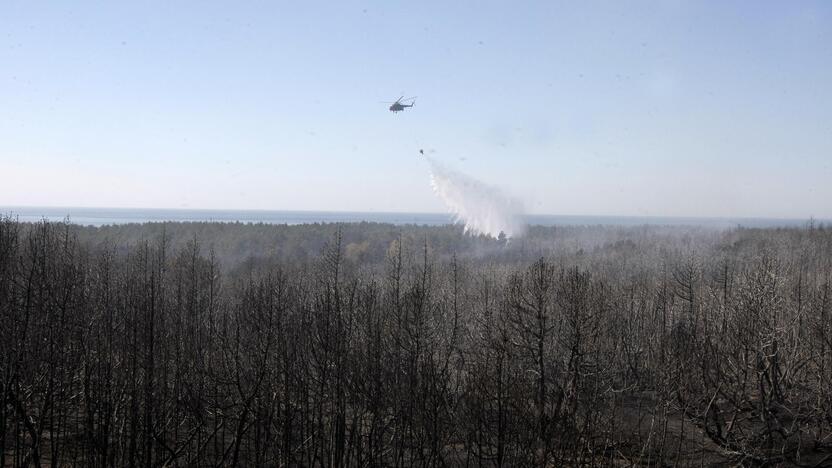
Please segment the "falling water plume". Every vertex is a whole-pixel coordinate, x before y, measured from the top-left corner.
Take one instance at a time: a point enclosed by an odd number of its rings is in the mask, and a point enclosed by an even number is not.
[[[425,157],[430,166],[431,185],[434,191],[444,202],[457,223],[463,224],[466,232],[476,235],[482,234],[497,238],[503,233],[508,238],[521,236],[525,231],[525,224],[522,218],[522,204],[517,200],[503,193],[500,189],[448,168],[431,158]]]

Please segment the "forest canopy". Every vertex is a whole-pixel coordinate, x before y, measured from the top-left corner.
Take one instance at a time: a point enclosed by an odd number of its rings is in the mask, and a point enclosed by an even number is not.
[[[95,228],[48,222],[29,224],[4,217],[0,222],[0,466],[322,466],[529,466],[644,464],[675,465],[726,462],[745,464],[798,463],[818,466],[829,462],[832,439],[832,323],[829,319],[832,230],[809,223],[801,228],[716,230],[686,226],[578,226],[532,227],[525,237],[506,241],[465,235],[459,227],[398,226],[370,223],[285,226],[258,224],[188,223],[133,224]]]

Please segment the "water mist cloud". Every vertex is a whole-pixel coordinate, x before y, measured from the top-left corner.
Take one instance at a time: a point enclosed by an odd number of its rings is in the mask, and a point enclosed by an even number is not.
[[[466,232],[474,234],[484,234],[497,238],[502,231],[507,237],[518,237],[525,233],[525,225],[522,218],[523,209],[521,202],[505,194],[498,188],[481,182],[466,175],[450,169],[429,157],[425,157],[430,165],[431,184],[434,191],[443,201],[454,217],[455,222],[463,224]]]

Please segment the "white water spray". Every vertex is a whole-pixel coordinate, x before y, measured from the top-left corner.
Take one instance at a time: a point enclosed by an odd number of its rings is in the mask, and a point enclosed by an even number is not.
[[[430,165],[432,189],[443,201],[454,217],[455,222],[463,224],[466,232],[477,235],[483,234],[496,238],[503,232],[508,238],[521,236],[525,231],[526,226],[522,218],[522,204],[517,200],[506,195],[498,188],[484,183],[448,168],[429,157],[425,157]]]

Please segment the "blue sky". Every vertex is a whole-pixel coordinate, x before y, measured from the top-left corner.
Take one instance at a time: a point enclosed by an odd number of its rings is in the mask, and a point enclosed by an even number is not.
[[[427,166],[418,156],[418,149],[434,150],[436,159],[519,197],[530,213],[566,214],[696,216],[832,217],[832,2],[387,2],[11,2],[0,6],[0,205],[397,211],[443,211],[442,203],[430,191]],[[413,109],[393,116],[382,103],[403,94],[419,96]]]

